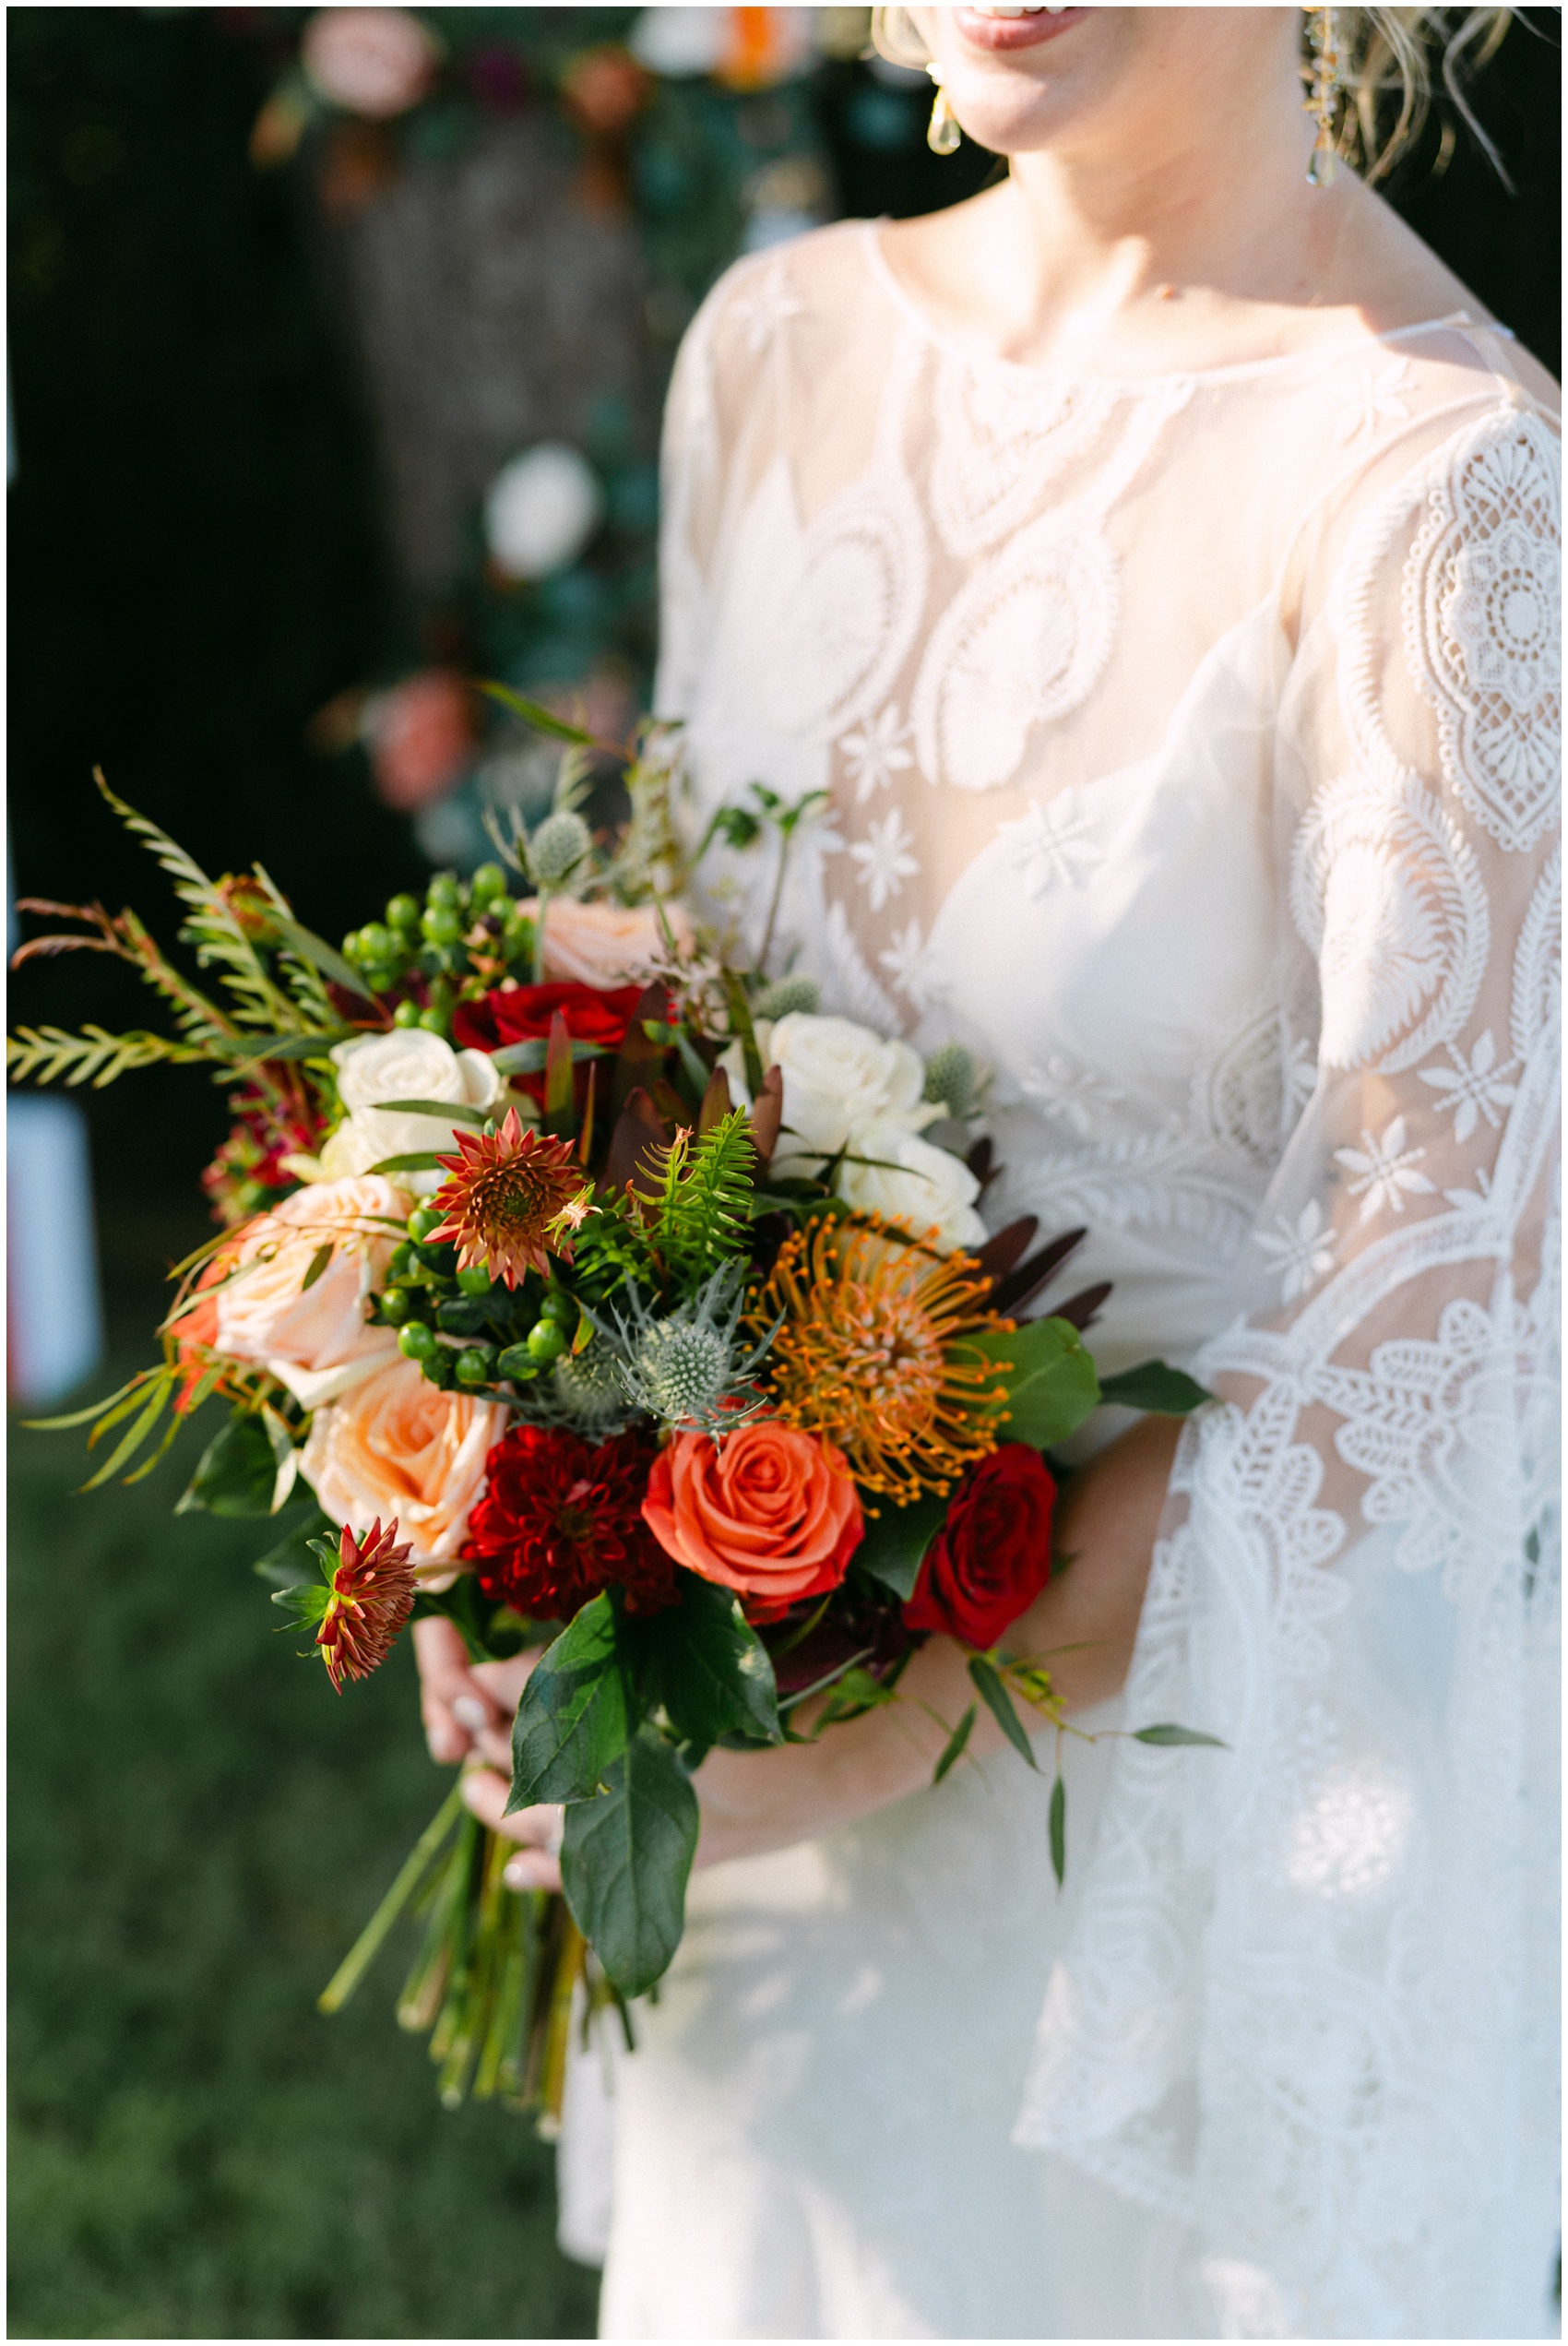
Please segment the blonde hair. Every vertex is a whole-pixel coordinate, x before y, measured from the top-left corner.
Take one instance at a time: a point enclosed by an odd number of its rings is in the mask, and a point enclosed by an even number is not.
[[[1346,77],[1348,97],[1340,134],[1340,150],[1347,160],[1359,162],[1370,183],[1384,175],[1419,134],[1427,117],[1433,93],[1433,64],[1438,60],[1443,89],[1505,183],[1512,185],[1495,146],[1473,113],[1463,81],[1494,54],[1515,12],[1509,6],[1462,10],[1440,8],[1348,8],[1336,11],[1348,68]],[[908,7],[878,6],[872,10],[872,40],[878,52],[892,63],[923,68],[931,55]],[[1397,90],[1397,114],[1386,136],[1379,137],[1379,104]],[[1435,169],[1441,173],[1452,154],[1455,137],[1452,121],[1445,121]],[[1302,10],[1304,44],[1306,19],[1313,11]]]

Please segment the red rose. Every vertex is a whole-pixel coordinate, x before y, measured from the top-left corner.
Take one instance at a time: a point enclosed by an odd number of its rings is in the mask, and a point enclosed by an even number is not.
[[[493,991],[475,1002],[458,1003],[454,1015],[454,1039],[457,1046],[488,1053],[525,1041],[547,1041],[554,1013],[559,1009],[573,1040],[600,1045],[610,1054],[619,1050],[642,994],[640,985],[601,990],[582,983],[552,982]],[[537,1074],[512,1078],[513,1086],[542,1104],[544,1094],[543,1070]],[[586,1085],[586,1078],[578,1068],[579,1085]]]
[[[909,1627],[947,1635],[980,1650],[990,1649],[1047,1585],[1051,1575],[1051,1528],[1056,1484],[1040,1454],[1024,1444],[1005,1444],[976,1465],[951,1501],[944,1524],[927,1552],[903,1619]]]
[[[643,1520],[641,1511],[655,1452],[647,1436],[630,1431],[594,1447],[565,1431],[517,1424],[489,1453],[487,1487],[472,1510],[462,1557],[475,1564],[483,1593],[530,1617],[565,1621],[610,1584],[624,1588],[632,1613],[651,1613],[676,1602],[675,1567]]]

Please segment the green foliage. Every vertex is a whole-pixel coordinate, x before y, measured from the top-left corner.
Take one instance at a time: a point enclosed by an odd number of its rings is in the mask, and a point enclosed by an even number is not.
[[[248,1517],[265,1516],[276,1512],[279,1478],[293,1452],[288,1430],[274,1413],[236,1410],[205,1451],[189,1485],[176,1505],[175,1513],[204,1510],[217,1515]]]
[[[852,1560],[856,1569],[867,1573],[906,1602],[912,1595],[926,1552],[945,1520],[948,1500],[927,1495],[901,1507],[884,1501],[877,1516],[867,1519],[864,1537]]]
[[[776,1745],[783,1740],[773,1667],[766,1649],[731,1591],[683,1573],[681,1603],[644,1618],[624,1618],[622,1635],[635,1671],[641,1702],[649,1711],[662,1708],[680,1740],[703,1751],[726,1737]]]
[[[672,1746],[651,1727],[643,1726],[607,1771],[604,1793],[567,1806],[561,1862],[563,1887],[574,1917],[591,1943],[612,1985],[627,1997],[646,1993],[666,1971],[683,1933],[685,1887],[698,1835],[698,1804],[688,1776]]]
[[[1216,1397],[1184,1372],[1173,1368],[1157,1358],[1101,1379],[1101,1400],[1152,1413],[1181,1416]]]
[[[1053,1872],[1059,1889],[1064,1882],[1065,1865],[1066,1799],[1064,1780],[1059,1771],[1053,1781],[1050,1805],[1049,1825],[1050,1850]]]
[[[971,1654],[968,1666],[969,1677],[1010,1744],[1031,1768],[1037,1766],[1030,1742],[1006,1686],[992,1662],[983,1654]]]
[[[651,1209],[647,1226],[649,1244],[666,1269],[671,1285],[683,1295],[693,1294],[724,1262],[747,1245],[753,1174],[756,1159],[746,1112],[737,1108],[698,1137],[682,1129],[659,1154],[654,1177],[658,1185],[647,1196]]]
[[[94,1089],[102,1089],[125,1074],[158,1063],[197,1064],[209,1055],[206,1049],[139,1030],[114,1035],[89,1022],[79,1036],[53,1027],[20,1028],[15,1037],[7,1036],[6,1045],[6,1070],[15,1080],[32,1080],[42,1086],[64,1078],[67,1087],[90,1082]]]
[[[933,1785],[941,1783],[964,1753],[978,1716],[978,1706],[972,1701],[966,1709],[957,1726],[954,1731],[937,1761],[932,1779]]]
[[[620,1647],[618,1616],[608,1594],[601,1594],[584,1606],[549,1649],[530,1674],[513,1725],[514,1772],[507,1814],[543,1802],[574,1802],[591,1798],[625,1749],[633,1728],[632,1696]]]
[[[1175,1746],[1204,1745],[1219,1748],[1229,1748],[1222,1739],[1172,1723],[1158,1723],[1146,1728],[1131,1732],[1132,1738],[1151,1745],[1167,1747]]]
[[[1063,1439],[1088,1417],[1101,1398],[1094,1363],[1077,1330],[1063,1319],[1045,1318],[1025,1324],[1010,1331],[989,1332],[967,1341],[985,1357],[1009,1365],[1004,1380],[1007,1420],[1004,1438],[1044,1449]]]

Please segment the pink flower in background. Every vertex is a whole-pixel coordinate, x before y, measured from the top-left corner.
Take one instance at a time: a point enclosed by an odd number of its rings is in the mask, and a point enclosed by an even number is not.
[[[411,13],[403,9],[370,6],[321,9],[310,21],[302,41],[301,59],[309,81],[322,97],[347,110],[373,119],[387,119],[405,113],[423,96],[436,67],[436,48],[428,31]]]
[[[440,798],[459,780],[475,753],[469,689],[460,675],[447,669],[431,669],[410,676],[386,692],[374,696],[365,707],[360,730],[368,745],[377,792],[387,804],[401,812],[415,812]]]

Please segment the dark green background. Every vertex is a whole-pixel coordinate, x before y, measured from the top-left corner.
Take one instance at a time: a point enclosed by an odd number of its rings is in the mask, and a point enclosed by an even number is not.
[[[170,1516],[180,1461],[135,1493],[67,1496],[82,1474],[77,1437],[15,1434],[12,1444],[12,2336],[585,2336],[593,2327],[594,2278],[554,2252],[549,2159],[525,2126],[493,2111],[439,2112],[422,2049],[392,2026],[388,1963],[343,2018],[320,2020],[312,2000],[442,1789],[412,1733],[409,1656],[338,1702],[273,1626],[244,1528]],[[162,908],[159,876],[125,845],[89,790],[91,763],[218,870],[261,856],[310,918],[337,933],[422,869],[401,822],[376,805],[358,757],[323,763],[303,747],[304,724],[327,698],[409,649],[412,625],[388,570],[368,436],[287,179],[254,173],[244,143],[269,72],[253,32],[206,11],[10,9],[12,375],[19,474],[11,494],[11,823],[20,889]],[[1521,190],[1510,198],[1464,141],[1443,180],[1425,177],[1436,133],[1395,184],[1400,207],[1465,280],[1555,370],[1557,363],[1557,11],[1538,11],[1554,44],[1515,30],[1477,96]],[[203,1234],[195,1178],[224,1123],[218,1096],[196,1079],[141,1078],[89,1102],[106,1289],[120,1373],[145,1359],[162,1265]],[[944,167],[916,148],[873,155],[851,136],[863,67],[830,67],[818,97],[846,210],[911,212],[969,192],[992,167],[973,150]],[[18,980],[12,1018],[137,1019],[142,1002],[99,959]]]

